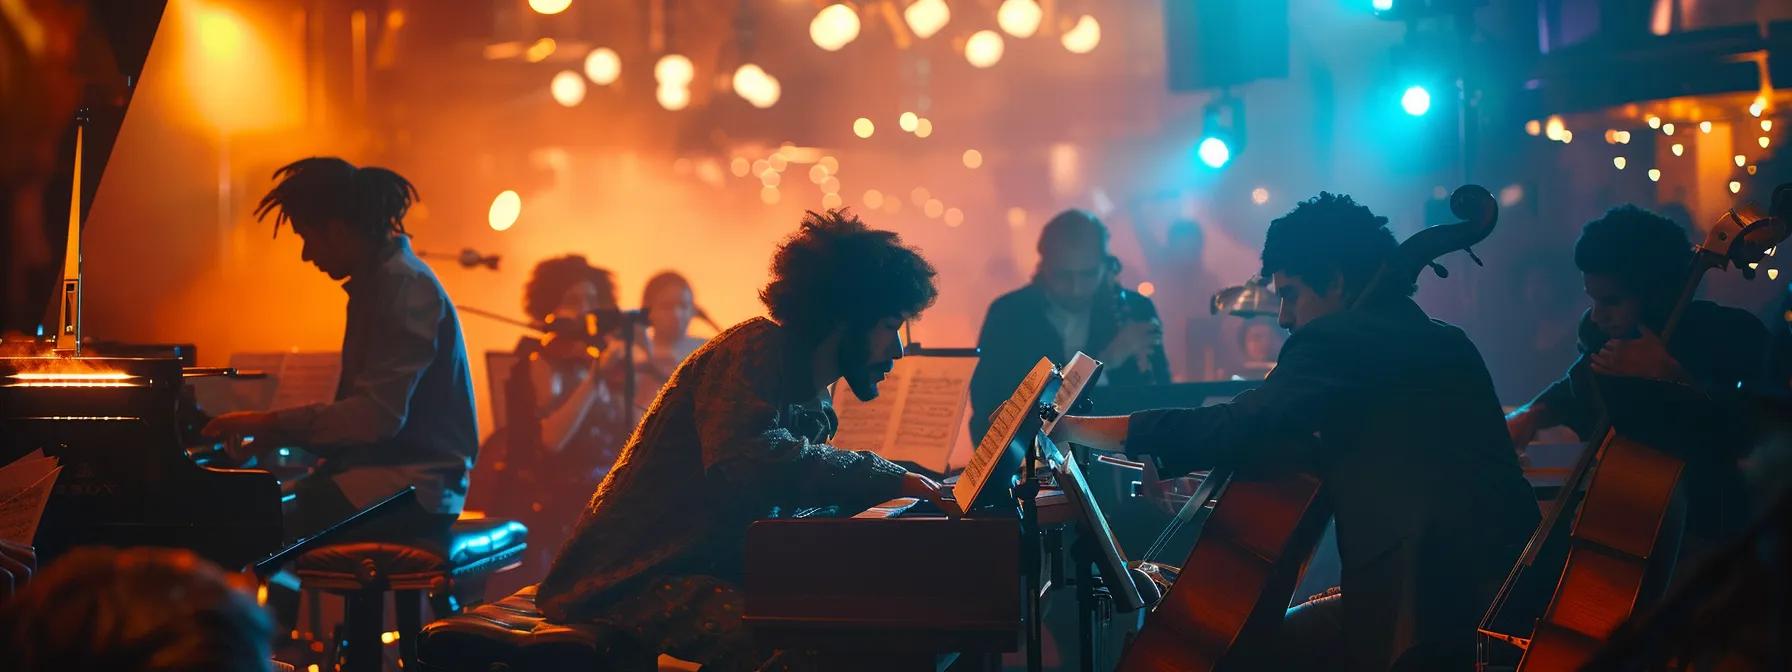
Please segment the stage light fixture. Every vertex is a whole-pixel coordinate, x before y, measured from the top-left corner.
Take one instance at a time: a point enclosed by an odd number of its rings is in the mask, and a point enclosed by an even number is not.
[[[1196,157],[1206,167],[1217,170],[1227,166],[1243,149],[1245,134],[1245,121],[1242,99],[1227,96],[1216,100],[1208,104],[1203,111],[1202,136],[1195,148]]]
[[[1461,15],[1471,12],[1477,7],[1487,4],[1486,0],[1369,0],[1368,6],[1378,18],[1390,20],[1404,20],[1438,16]]]
[[[1431,106],[1431,94],[1422,86],[1415,85],[1409,87],[1403,92],[1400,103],[1403,110],[1410,116],[1423,116],[1428,112]]]
[[[1197,148],[1197,153],[1202,163],[1211,168],[1218,169],[1223,167],[1232,159],[1232,150],[1225,140],[1217,136],[1207,136],[1201,140]]]

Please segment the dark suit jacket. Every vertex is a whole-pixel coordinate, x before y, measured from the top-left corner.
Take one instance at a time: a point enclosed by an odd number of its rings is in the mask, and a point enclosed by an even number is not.
[[[1063,366],[1063,340],[1046,316],[1048,298],[1040,287],[1031,284],[997,298],[989,308],[979,336],[980,359],[971,380],[972,439],[980,439],[989,426],[988,416],[1009,396],[1040,357],[1049,357],[1058,365]],[[1132,292],[1125,292],[1123,307],[1118,308],[1110,301],[1099,301],[1092,311],[1088,339],[1083,351],[1095,357],[1112,341],[1121,325],[1121,315],[1134,322],[1155,318],[1158,312],[1150,299]],[[1151,353],[1151,370],[1148,375],[1134,360],[1125,363],[1105,362],[1104,375],[1109,384],[1124,385],[1164,384],[1170,383],[1170,368],[1162,345]]]
[[[1475,625],[1540,516],[1535,499],[1517,463],[1487,369],[1473,343],[1457,328],[1428,318],[1415,303],[1404,298],[1373,309],[1344,312],[1316,319],[1290,336],[1265,383],[1227,403],[1203,408],[1144,411],[1131,415],[1126,452],[1154,456],[1169,476],[1217,466],[1249,471],[1307,470],[1323,478],[1335,515],[1351,661],[1339,669],[1384,670],[1414,646],[1472,652]]]

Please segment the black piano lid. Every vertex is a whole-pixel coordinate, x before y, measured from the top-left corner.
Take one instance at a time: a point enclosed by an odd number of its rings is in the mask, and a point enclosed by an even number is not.
[[[78,0],[47,4],[48,8],[26,8],[30,29],[14,23],[20,19],[0,12],[0,65],[9,71],[1,80],[21,83],[0,93],[8,102],[29,101],[37,107],[22,114],[0,114],[0,146],[26,149],[8,153],[14,159],[29,155],[36,148],[51,147],[52,164],[20,160],[0,174],[0,218],[13,216],[12,198],[40,199],[41,222],[5,222],[1,229],[41,227],[49,248],[47,258],[28,258],[22,249],[0,249],[0,267],[26,268],[23,286],[9,286],[10,276],[0,276],[0,333],[33,334],[40,324],[48,324],[65,251],[73,170],[76,126],[84,125],[80,204],[85,222],[165,8],[166,0]],[[41,30],[43,44],[71,43],[75,49],[66,57],[30,50],[20,35]],[[23,189],[28,183],[42,183],[43,189]]]

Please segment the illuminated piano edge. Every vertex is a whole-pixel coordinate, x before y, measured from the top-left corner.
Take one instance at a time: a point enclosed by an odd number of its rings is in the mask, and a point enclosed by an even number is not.
[[[126,421],[133,421],[140,420],[141,418],[129,416],[32,416],[19,418],[25,420],[58,421],[105,421],[109,422]]]
[[[142,377],[123,372],[19,372],[6,376],[11,382],[3,386],[8,387],[33,388],[106,388],[143,387],[148,384],[142,381]]]

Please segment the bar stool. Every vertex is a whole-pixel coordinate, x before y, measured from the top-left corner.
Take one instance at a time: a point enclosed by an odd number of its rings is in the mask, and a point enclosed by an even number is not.
[[[321,547],[300,557],[294,564],[302,592],[335,594],[344,597],[345,610],[337,657],[342,672],[379,672],[382,665],[381,647],[386,593],[392,593],[402,666],[415,670],[418,637],[422,628],[421,603],[426,594],[437,618],[452,615],[461,609],[457,595],[472,594],[490,575],[516,568],[527,545],[527,528],[515,521],[496,519],[457,521],[452,528],[449,557],[445,559],[433,552],[409,545],[372,542],[347,543]]]

